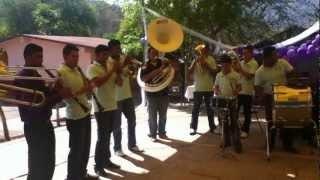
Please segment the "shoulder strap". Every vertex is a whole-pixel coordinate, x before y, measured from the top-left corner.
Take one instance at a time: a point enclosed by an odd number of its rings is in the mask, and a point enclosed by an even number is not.
[[[92,96],[97,105],[99,113],[100,112],[102,112],[104,108],[103,107],[98,100],[98,99],[94,93],[92,93]],[[85,83],[88,83],[89,81],[89,80],[84,74],[82,70],[78,65],[77,68],[79,72],[80,72],[81,76]]]

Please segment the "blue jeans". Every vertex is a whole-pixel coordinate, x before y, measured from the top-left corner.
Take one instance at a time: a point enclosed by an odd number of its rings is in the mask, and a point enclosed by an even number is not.
[[[150,136],[155,138],[157,134],[157,132],[161,135],[165,135],[166,133],[165,127],[166,125],[167,116],[167,112],[169,101],[169,100],[168,96],[147,96],[148,104],[147,102],[148,112],[148,119],[150,134]],[[157,114],[159,114],[159,120],[158,122]]]
[[[115,122],[114,125],[113,133],[115,145],[114,143],[114,151],[121,150],[122,131],[121,128],[121,117],[122,113],[123,113],[127,120],[128,126],[128,148],[132,148],[132,147],[136,146],[136,140],[135,131],[136,121],[135,108],[133,98],[130,98],[119,101],[118,102],[118,109]]]

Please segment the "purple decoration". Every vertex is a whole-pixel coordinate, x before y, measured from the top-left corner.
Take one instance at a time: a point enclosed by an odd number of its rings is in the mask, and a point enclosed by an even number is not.
[[[279,56],[283,57],[284,56],[287,54],[288,49],[285,47],[281,47],[283,48],[278,49],[278,52]]]
[[[317,57],[319,57],[320,55],[320,47],[316,47],[314,51],[314,55]]]
[[[320,34],[317,34],[315,37],[315,39],[320,39]]]
[[[290,59],[294,59],[296,56],[296,52],[295,48],[292,48],[288,50],[287,53],[287,57]]]
[[[307,48],[305,47],[300,47],[300,49],[299,47],[297,51],[298,55],[298,56],[302,57],[306,55]]]
[[[306,49],[307,48],[307,44],[305,43],[304,43],[300,45],[300,48]]]

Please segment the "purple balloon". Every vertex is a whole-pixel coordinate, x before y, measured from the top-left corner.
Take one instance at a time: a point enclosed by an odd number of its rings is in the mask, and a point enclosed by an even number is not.
[[[281,57],[285,56],[287,53],[288,49],[285,47],[278,49],[278,55]]]
[[[288,50],[287,53],[287,57],[290,59],[294,59],[296,56],[296,50],[293,48],[292,48]]]
[[[319,57],[320,55],[320,47],[316,47],[314,51],[315,56]]]
[[[320,34],[317,34],[315,37],[315,39],[320,39]]]
[[[305,43],[304,43],[300,45],[300,48],[306,49],[307,48],[307,44]]]

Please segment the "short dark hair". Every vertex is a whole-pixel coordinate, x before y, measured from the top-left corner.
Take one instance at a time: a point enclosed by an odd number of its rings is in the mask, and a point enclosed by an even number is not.
[[[219,58],[221,63],[231,63],[232,61],[231,57],[230,56],[226,54],[222,54],[222,56],[221,54]]]
[[[96,45],[95,52],[96,54],[110,50],[109,49],[109,47],[105,45],[101,44],[97,46]]]
[[[115,39],[111,39],[108,43],[109,48],[111,48],[115,46],[121,45],[120,41]]]
[[[77,51],[78,53],[79,49],[76,45],[72,44],[68,44],[64,46],[66,47],[63,48],[63,55],[68,55],[73,51]]]
[[[31,56],[35,53],[39,52],[43,52],[43,48],[41,46],[31,43],[27,45],[24,50],[24,58],[30,57]]]
[[[264,58],[271,57],[272,53],[277,50],[276,49],[276,48],[272,46],[268,46],[270,47],[265,47],[263,50],[263,56]]]
[[[252,45],[247,45],[242,49],[247,50],[251,52],[253,52],[254,48]]]

